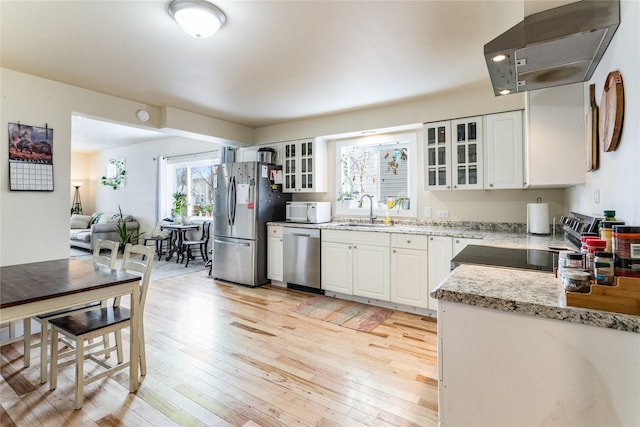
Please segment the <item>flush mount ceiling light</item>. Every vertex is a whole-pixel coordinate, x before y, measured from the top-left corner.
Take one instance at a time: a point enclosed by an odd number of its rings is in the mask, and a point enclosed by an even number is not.
[[[199,38],[206,38],[211,36],[216,33],[226,20],[225,14],[217,7],[211,3],[203,0],[174,0],[169,3],[168,9],[170,14],[182,28],[185,32],[194,37]]]

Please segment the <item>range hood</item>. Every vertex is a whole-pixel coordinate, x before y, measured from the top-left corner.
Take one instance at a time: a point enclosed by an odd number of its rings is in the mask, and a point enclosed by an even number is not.
[[[586,81],[590,79],[619,25],[620,19],[620,9],[619,0],[597,1],[583,0],[527,16],[524,20],[483,46],[485,58],[494,90],[496,96]]]

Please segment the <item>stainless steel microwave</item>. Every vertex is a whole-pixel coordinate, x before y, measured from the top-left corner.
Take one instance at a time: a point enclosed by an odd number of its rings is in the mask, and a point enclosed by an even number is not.
[[[331,221],[331,202],[296,202],[288,201],[286,204],[286,221],[300,223],[323,223]]]

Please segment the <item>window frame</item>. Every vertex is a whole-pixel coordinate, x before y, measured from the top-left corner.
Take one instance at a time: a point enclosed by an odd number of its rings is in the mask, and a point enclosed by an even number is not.
[[[407,133],[389,134],[383,134],[336,140],[335,147],[335,159],[336,163],[335,180],[335,193],[336,197],[335,214],[338,216],[369,216],[369,207],[368,200],[364,201],[365,206],[361,208],[355,207],[345,207],[341,201],[337,200],[341,191],[342,183],[341,153],[343,148],[353,146],[371,146],[390,145],[396,143],[406,143],[408,146],[408,178],[409,198],[410,202],[409,209],[400,209],[394,208],[388,210],[391,217],[417,217],[418,179],[418,159],[417,132],[405,132]],[[386,215],[387,211],[384,201],[377,201],[383,204],[374,206],[373,214],[379,217]]]
[[[185,159],[178,155],[175,159],[168,158],[166,169],[166,173],[164,178],[166,185],[167,196],[165,198],[167,205],[163,207],[163,217],[172,218],[173,199],[172,195],[176,192],[181,190],[177,188],[176,177],[176,170],[182,168],[187,168],[187,186],[186,190],[188,207],[187,218],[193,218],[212,219],[212,216],[194,216],[194,202],[191,194],[192,168],[207,166],[211,166],[213,175],[215,166],[219,161],[219,156],[210,156]],[[214,206],[214,198],[212,194],[211,206]],[[216,184],[212,183],[212,188]]]

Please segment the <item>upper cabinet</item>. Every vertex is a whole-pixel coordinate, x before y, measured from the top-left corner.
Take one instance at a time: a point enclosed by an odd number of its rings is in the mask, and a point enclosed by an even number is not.
[[[523,168],[523,112],[519,110],[502,113],[486,115],[485,167],[485,177],[484,188],[489,189],[516,189],[525,187]]]
[[[326,141],[321,141],[314,139],[307,139],[303,140],[283,142],[283,191],[291,193],[300,192],[326,192]]]
[[[453,188],[462,190],[469,189],[483,189],[483,170],[484,166],[483,151],[483,120],[482,116],[451,120],[452,140],[452,180]]]
[[[265,144],[246,147],[241,147],[239,150],[239,157],[238,161],[258,161],[258,150],[262,148],[270,148],[275,150],[275,164],[281,166],[283,165],[283,143],[275,143],[273,144]]]
[[[425,161],[425,190],[431,191],[452,189],[450,176],[451,162],[451,121],[426,123],[423,128],[424,149]]]
[[[585,108],[584,83],[567,85],[527,92],[525,96],[527,109],[528,128],[527,143],[527,177],[526,182],[529,187],[565,187],[584,183],[586,178],[585,137],[585,121],[586,113]]]

